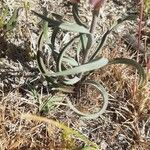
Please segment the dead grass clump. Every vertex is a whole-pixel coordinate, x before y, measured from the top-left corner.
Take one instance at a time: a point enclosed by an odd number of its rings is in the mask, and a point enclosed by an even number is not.
[[[38,109],[38,108],[35,102],[28,99],[23,98],[17,91],[10,93],[6,96],[1,99],[0,106],[0,135],[1,133],[0,139],[1,143],[0,144],[0,149],[5,150],[3,149],[11,150],[20,149],[18,150],[25,149],[45,149],[43,150],[50,149],[55,149],[55,147],[61,147],[61,141],[59,132],[55,130],[57,132],[54,132],[54,128],[51,128],[53,132],[54,133],[59,133],[54,136],[53,137],[47,129],[47,125],[43,123],[33,122],[32,121],[26,122],[25,120],[21,119],[21,114],[24,113],[29,113],[36,114]]]
[[[135,79],[135,73],[134,69],[128,66],[124,65],[113,65],[97,71],[91,75],[91,79],[98,81],[103,83],[109,92],[110,96],[109,105],[107,109],[105,118],[107,121],[103,125],[104,131],[108,132],[103,139],[107,139],[107,149],[111,148],[111,147],[119,149],[146,150],[150,148],[149,142],[150,132],[150,127],[149,129],[150,121],[150,103],[149,99],[150,95],[149,96],[150,91],[149,80],[142,88],[138,88],[134,92],[134,83]],[[114,49],[112,53],[106,51],[105,55],[111,58],[117,57],[122,54]],[[124,51],[123,55],[128,58],[131,58],[130,53]],[[102,131],[101,136],[105,133]]]

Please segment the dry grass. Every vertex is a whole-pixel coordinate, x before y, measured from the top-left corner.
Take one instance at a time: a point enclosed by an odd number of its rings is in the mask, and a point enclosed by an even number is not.
[[[1,118],[0,123],[1,128],[0,129],[1,136],[0,137],[0,147],[2,150],[6,149],[10,150],[21,149],[44,149],[42,150],[51,149],[62,149],[68,146],[69,145],[65,146],[65,142],[61,136],[60,131],[43,123],[30,121],[26,121],[21,118],[21,115],[24,113],[37,114],[38,112],[38,106],[35,101],[28,99],[23,98],[17,91],[10,93],[6,96],[2,98],[0,105],[0,114]]]
[[[51,94],[47,86],[43,86],[44,81],[37,69],[37,66],[33,56],[36,51],[37,41],[40,30],[40,24],[38,19],[29,11],[33,9],[41,12],[41,7],[46,6],[49,12],[55,12],[61,14],[65,14],[64,18],[70,20],[70,8],[66,7],[63,7],[63,0],[56,1],[41,1],[33,0],[30,4],[29,10],[24,8],[19,17],[18,25],[14,31],[7,35],[7,39],[0,38],[0,48],[3,52],[0,57],[2,57],[0,64],[0,88],[0,150],[21,150],[25,149],[38,150],[48,150],[52,149],[57,150],[72,149],[69,147],[82,147],[84,144],[80,141],[70,141],[70,139],[64,138],[61,130],[37,121],[28,121],[21,118],[22,114],[42,115],[48,118],[61,121],[66,125],[80,132],[85,135],[91,140],[97,143],[102,150],[146,150],[150,149],[150,80],[141,88],[135,91],[134,89],[135,69],[123,65],[113,65],[103,69],[94,72],[90,77],[90,79],[101,82],[107,89],[110,94],[109,105],[106,112],[103,117],[96,120],[82,120],[67,107],[64,105],[58,105],[48,112],[38,112],[42,102],[46,101]],[[106,57],[111,59],[119,56],[128,58],[132,58],[133,56],[116,33],[113,34],[116,36],[112,36],[103,52]],[[84,94],[72,97],[69,96],[76,106],[85,112],[90,111],[93,105],[100,105],[98,101],[93,102],[91,97],[96,95],[96,91],[93,96],[93,89],[87,88],[89,101],[86,101]],[[115,19],[116,14],[121,15],[123,11],[119,11],[120,7],[118,9],[111,1],[106,8],[106,16]],[[6,0],[8,4],[4,3],[4,5],[8,5],[11,13],[14,8],[19,6],[24,7],[24,3],[16,0],[12,1]],[[112,21],[104,22],[105,20],[99,23],[98,31],[104,32],[106,29],[105,25],[110,26]],[[81,8],[81,12],[85,18],[84,12],[89,13],[85,6],[83,10]],[[21,62],[19,58],[24,58],[25,55],[28,58],[25,63]],[[12,50],[17,48],[20,53],[19,54]],[[126,23],[124,27],[130,26],[130,23]],[[86,18],[91,20],[90,15]],[[4,49],[7,47],[7,54]],[[117,43],[112,44],[115,40]],[[122,33],[127,31],[122,30]],[[9,56],[16,56],[13,58]],[[63,102],[65,104],[65,98]]]

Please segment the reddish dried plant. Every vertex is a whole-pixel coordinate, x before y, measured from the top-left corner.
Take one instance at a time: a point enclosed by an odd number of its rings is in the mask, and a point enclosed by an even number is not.
[[[103,7],[105,0],[89,0],[89,2],[91,6],[94,11],[99,11],[101,7],[102,8]]]

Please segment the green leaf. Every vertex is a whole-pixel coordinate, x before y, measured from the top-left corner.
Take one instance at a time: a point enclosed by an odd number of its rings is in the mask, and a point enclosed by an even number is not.
[[[109,31],[106,31],[102,37],[102,38],[97,47],[95,52],[94,53],[91,57],[90,60],[94,59],[98,53],[103,47],[105,44],[108,37],[108,36],[112,30],[107,30]]]
[[[19,9],[15,9],[12,16],[11,17],[8,21],[6,25],[6,31],[9,31],[13,29],[13,27],[14,29],[17,23],[17,21],[19,14],[19,12],[21,8],[17,8]]]
[[[136,17],[137,19],[137,15],[133,14],[133,15],[126,16],[122,18],[120,18],[114,23],[110,29],[105,32],[101,39],[98,39],[98,41],[100,41],[97,47],[95,52],[94,53],[91,57],[90,60],[94,59],[100,50],[102,49],[106,42],[109,34],[122,23],[127,20],[135,20]]]
[[[64,30],[73,32],[82,33],[90,34],[88,29],[75,23],[63,22],[65,23],[61,23],[59,26],[59,28],[63,29]]]
[[[57,102],[62,102],[64,100],[65,96],[66,95],[60,94],[62,95],[58,94],[60,95],[55,95],[47,99],[47,101],[42,104],[39,109],[39,111],[46,111],[46,112],[52,108],[52,107],[56,105]]]
[[[46,41],[47,41],[48,37],[48,22],[47,21],[43,21],[43,35]]]
[[[80,61],[80,53],[81,51],[85,51],[85,48],[83,44],[85,43],[82,42],[83,40],[82,41],[83,37],[84,34],[80,34],[80,38],[78,44],[77,43],[76,55],[76,59],[79,65]]]
[[[55,13],[51,13],[53,17],[57,20],[61,21],[63,19],[63,15],[62,15]]]
[[[23,119],[36,121],[41,122],[47,123],[47,124],[56,126],[57,128],[62,129],[69,135],[69,134],[75,136],[77,138],[78,138],[84,142],[88,145],[94,147],[98,150],[99,150],[98,145],[95,143],[91,141],[84,135],[79,132],[68,127],[62,123],[61,123],[57,121],[51,120],[53,119],[49,119],[42,117],[38,116],[29,114],[22,114],[21,118]]]
[[[100,58],[102,59],[94,60],[91,62],[75,67],[67,70],[54,73],[52,73],[48,71],[46,71],[46,75],[50,77],[54,77],[63,76],[73,75],[86,72],[101,68],[102,67],[106,65],[107,65],[108,61],[108,59],[106,58]]]
[[[103,105],[102,107],[97,113],[91,114],[84,113],[75,108],[70,100],[68,98],[67,101],[68,105],[73,111],[79,115],[81,115],[83,119],[95,119],[102,115],[104,112],[105,114],[106,109],[108,105],[108,94],[105,89],[102,85],[98,83],[93,81],[88,80],[83,83],[84,84],[88,84],[93,86],[102,94],[103,100]]]
[[[82,22],[79,16],[78,12],[79,8],[78,10],[78,5],[74,4],[72,7],[72,13],[75,21],[78,25],[83,26],[86,28],[88,27],[83,23]]]
[[[108,65],[111,64],[123,64],[130,65],[134,67],[138,70],[140,81],[139,79],[139,84],[140,86],[143,85],[143,84],[146,80],[146,75],[144,70],[143,67],[142,67],[135,61],[131,59],[125,58],[116,58],[112,60],[108,63]]]
[[[49,18],[48,18],[45,16],[38,13],[34,11],[32,11],[34,14],[48,22],[49,24],[48,23],[49,27],[59,28],[58,27],[62,29],[63,30],[75,32],[80,33],[85,33],[90,34],[88,29],[83,26],[81,26],[75,23],[72,23],[60,21]]]
[[[66,77],[63,81],[63,83],[65,83],[67,85],[73,85],[82,79],[76,76],[71,79],[67,78]]]
[[[66,57],[62,58],[62,61],[66,62],[70,65],[73,66],[78,66],[79,65],[77,61],[74,59],[70,57],[64,56]]]
[[[89,146],[87,147],[85,147],[80,150],[98,150],[96,148]]]
[[[88,57],[91,51],[90,52],[93,41],[91,40],[93,39],[91,34],[87,34],[87,36],[86,34],[87,40],[83,39],[84,40],[83,43],[84,43],[86,47],[85,46],[85,50],[82,63],[85,63],[89,61],[89,58]]]
[[[48,22],[50,27],[57,27],[63,22],[61,21],[55,20],[51,18],[47,18],[47,17],[32,10],[32,11],[35,15]]]
[[[43,76],[44,77],[45,77],[47,81],[53,84],[53,86],[57,86],[55,82],[55,79],[54,78],[50,78],[45,75],[47,69],[46,68],[45,63],[44,65],[42,54],[40,50],[41,46],[41,43],[39,42],[40,43],[39,46],[39,50],[37,52],[37,59],[38,69],[39,69]],[[43,34],[41,34],[40,38],[42,38]],[[50,72],[53,73],[53,71]]]
[[[52,33],[51,40],[51,44],[49,46],[51,47],[52,51],[52,55],[55,61],[56,63],[57,61],[58,57],[58,53],[55,51],[55,43],[56,37],[59,32],[59,28],[55,28]]]
[[[57,69],[58,71],[62,71],[61,66],[62,68],[62,62],[64,59],[65,56],[66,58],[65,54],[68,49],[69,47],[70,49],[70,47],[73,43],[74,41],[80,37],[80,35],[78,35],[74,37],[59,51],[61,51],[58,58]]]
[[[48,21],[44,20],[42,20],[41,25],[42,25],[43,33],[43,38],[46,42],[48,38]],[[46,8],[44,6],[43,9],[43,16],[44,14],[47,18],[48,13]]]

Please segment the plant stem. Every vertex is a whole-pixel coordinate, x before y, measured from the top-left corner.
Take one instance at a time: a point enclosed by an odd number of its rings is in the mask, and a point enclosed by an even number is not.
[[[139,23],[138,32],[138,45],[137,58],[137,62],[139,62],[139,55],[141,42],[140,38],[141,40],[141,36],[142,22],[143,18],[144,6],[144,1],[142,0],[140,2],[140,14],[139,19],[140,19]]]
[[[94,33],[94,32],[96,28],[98,18],[99,14],[98,12],[93,11],[92,14],[92,20],[90,28],[90,33]]]
[[[142,0],[140,0],[140,14],[139,18],[140,20],[138,26],[139,24],[138,31],[138,44],[137,55],[137,59],[136,57],[137,64],[139,61],[139,56],[140,50],[141,40],[140,41],[141,37],[142,21],[143,17],[144,5],[144,1]],[[134,83],[133,90],[133,98],[134,98],[137,88],[137,72],[136,70]]]

